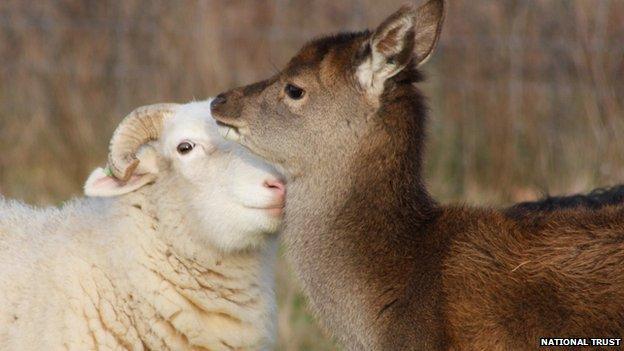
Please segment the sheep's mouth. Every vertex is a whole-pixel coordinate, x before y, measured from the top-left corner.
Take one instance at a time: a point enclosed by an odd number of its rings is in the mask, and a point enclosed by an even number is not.
[[[282,218],[284,215],[285,207],[284,203],[280,205],[264,206],[244,206],[246,209],[255,211],[259,211],[262,213],[274,218]]]
[[[284,203],[279,205],[265,206],[244,206],[244,207],[249,209],[264,210],[283,210],[285,207]]]
[[[216,122],[218,127],[218,130],[220,134],[224,139],[233,141],[238,142],[241,138],[241,134],[238,127],[233,126],[222,122],[217,120]]]

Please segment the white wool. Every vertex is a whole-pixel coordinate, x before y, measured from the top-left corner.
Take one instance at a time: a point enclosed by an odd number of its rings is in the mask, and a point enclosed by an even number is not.
[[[167,123],[161,140],[151,145],[159,156],[155,181],[127,194],[108,198],[83,198],[74,200],[59,208],[36,209],[18,202],[0,199],[0,350],[109,350],[177,350],[198,349],[221,350],[262,350],[271,348],[275,332],[275,303],[273,289],[273,268],[279,220],[247,204],[264,205],[272,197],[261,185],[264,180],[277,177],[267,165],[219,137],[209,112],[209,101],[181,105],[175,116]],[[183,159],[174,150],[182,139],[192,141],[204,149]]]

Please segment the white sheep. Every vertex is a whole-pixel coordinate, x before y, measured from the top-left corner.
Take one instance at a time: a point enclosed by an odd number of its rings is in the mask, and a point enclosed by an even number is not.
[[[73,200],[61,208],[36,209],[15,201],[0,200],[0,350],[87,350],[91,349],[168,350],[253,350],[270,348],[275,334],[275,305],[273,288],[276,233],[281,222],[284,188],[277,175],[269,166],[232,143],[221,139],[210,114],[210,102],[206,101],[182,105],[166,104],[147,106],[133,111],[118,127],[112,139],[107,170],[97,168],[86,182],[85,193],[92,197]]]

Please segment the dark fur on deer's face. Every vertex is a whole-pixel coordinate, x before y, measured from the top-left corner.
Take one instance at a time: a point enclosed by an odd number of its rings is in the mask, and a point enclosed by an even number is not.
[[[213,104],[212,111],[215,118],[220,122],[227,138],[235,139],[259,155],[280,166],[291,176],[303,174],[312,167],[322,167],[328,158],[349,158],[370,129],[379,123],[378,111],[383,104],[382,100],[388,91],[403,83],[409,84],[420,79],[415,68],[429,57],[437,41],[443,17],[443,0],[432,0],[417,10],[407,6],[402,8],[386,20],[373,32],[345,33],[312,41],[303,47],[289,63],[285,69],[270,79],[232,90],[220,95]]]

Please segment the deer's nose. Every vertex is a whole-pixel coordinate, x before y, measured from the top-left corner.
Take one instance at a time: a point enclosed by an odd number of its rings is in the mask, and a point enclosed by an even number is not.
[[[212,101],[210,105],[212,109],[227,102],[227,98],[226,98],[225,94],[221,93],[222,94],[217,95]]]

